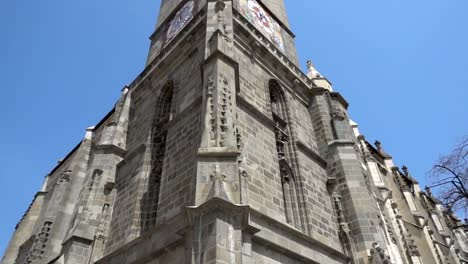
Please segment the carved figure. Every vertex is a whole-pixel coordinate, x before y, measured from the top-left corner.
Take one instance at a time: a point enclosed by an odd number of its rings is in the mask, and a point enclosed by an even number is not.
[[[309,74],[309,78],[321,78],[323,77],[318,71],[315,67],[311,60],[308,60],[307,62],[307,66]]]

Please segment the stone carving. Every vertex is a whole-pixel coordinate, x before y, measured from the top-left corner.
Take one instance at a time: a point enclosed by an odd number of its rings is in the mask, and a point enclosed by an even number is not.
[[[402,168],[403,172],[405,176],[409,176],[409,171],[408,167],[404,165]]]
[[[284,160],[286,157],[286,153],[285,149],[288,139],[288,137],[286,133],[277,125],[275,129],[276,143],[278,157],[280,160]]]
[[[45,252],[46,247],[49,240],[50,233],[52,226],[53,222],[45,222],[42,227],[40,232],[37,236],[29,253],[24,263],[26,264],[33,263],[42,259]]]
[[[220,147],[223,147],[225,143],[225,132],[226,134],[228,128],[227,107],[228,103],[230,103],[226,101],[228,100],[227,95],[230,91],[226,89],[227,88],[223,85],[221,92],[222,95],[220,99],[221,99],[220,110],[219,108],[220,115],[219,119],[220,123],[219,124],[220,134],[218,143]],[[220,82],[223,84],[227,84],[227,80],[224,78],[220,78]]]
[[[353,244],[354,242],[352,237],[352,233],[348,223],[346,221],[343,209],[342,199],[341,195],[337,192],[336,191],[332,193],[332,197],[335,211],[336,218],[338,223],[339,230],[338,231],[338,235],[341,242],[345,251],[348,255],[353,255],[353,248],[354,248]]]
[[[334,205],[335,205],[336,214],[339,226],[340,226],[340,231],[344,233],[342,234],[348,236],[350,233],[350,231],[348,223],[346,221],[343,210],[342,203],[342,197],[338,193],[334,193],[333,196]]]
[[[429,186],[425,186],[425,189],[426,193],[429,197],[433,197],[433,195],[430,187]]]
[[[239,152],[238,160],[238,164],[239,176],[242,177],[247,177],[248,175],[246,170],[242,167],[243,159],[242,151],[243,149],[243,144],[241,135],[238,130],[237,128],[236,130],[236,136],[237,144],[237,148]]]
[[[393,211],[397,219],[396,220],[399,231],[401,236],[403,240],[403,243],[406,249],[406,250],[410,256],[420,256],[417,246],[415,243],[414,239],[412,239],[412,236],[408,231],[402,222],[401,217],[402,219],[402,217],[399,211],[397,203],[392,201],[392,205]]]
[[[107,181],[104,186],[106,192],[109,192],[113,190],[115,186],[115,182],[113,181]]]
[[[231,133],[232,131],[229,126],[231,122],[227,121],[232,119],[233,110],[232,99],[231,91],[229,82],[225,76],[220,75],[220,84],[222,88],[221,91],[221,106],[220,104],[221,122],[220,127],[221,133],[220,142],[220,146],[224,146],[227,133]]]
[[[407,234],[405,238],[406,245],[408,252],[410,255],[411,256],[420,256],[420,254],[418,248],[414,239],[413,239],[411,234]]]
[[[210,142],[214,143],[216,139],[216,134],[215,136],[216,130],[216,119],[214,113],[214,106],[215,108],[214,102],[214,98],[215,88],[214,81],[212,76],[209,76],[208,79],[207,95],[208,105],[208,116],[210,129],[209,130],[209,136]]]
[[[92,174],[91,179],[89,183],[88,189],[90,193],[90,197],[91,196],[97,185],[100,183],[102,176],[103,171],[99,169],[95,169]]]
[[[84,206],[81,213],[81,222],[84,223],[89,223],[89,221],[90,221],[93,214],[91,210],[86,206]]]
[[[247,171],[243,168],[239,166],[239,175],[242,177],[248,177]]]
[[[291,174],[290,176],[288,168],[284,165],[280,165],[280,173],[283,186],[284,184],[288,184],[292,179]]]
[[[340,109],[336,108],[335,108],[333,109],[332,110],[331,115],[333,119],[338,121],[342,121],[346,120],[347,116],[345,112]]]
[[[397,244],[397,238],[392,226],[387,219],[385,215],[384,217],[384,224],[390,237],[390,239],[393,244]]]
[[[413,192],[413,186],[411,182],[407,180],[411,177],[406,176],[405,178],[401,173],[400,174],[398,167],[394,167],[392,168],[393,178],[394,182],[399,186],[401,191],[404,192]]]
[[[308,60],[307,62],[308,74],[309,78],[321,78],[323,77],[318,71],[315,67],[311,60]]]
[[[228,23],[230,23],[226,16],[226,5],[224,1],[220,0],[215,2],[214,11],[215,13],[213,19],[213,24],[214,31],[210,38],[209,37],[208,44],[210,53],[216,50],[222,51],[226,54],[232,54],[232,40],[229,35],[228,28]]]
[[[210,178],[212,182],[226,182],[226,175],[225,175],[220,171],[219,166],[220,165],[216,165],[213,167],[214,173],[210,174]]]
[[[68,170],[68,169],[66,170],[59,175],[59,180],[58,178],[57,184],[64,184],[70,182],[72,173],[72,170]]]
[[[236,131],[236,135],[237,145],[237,149],[240,151],[238,152],[242,152],[243,148],[242,137],[237,128]]]
[[[340,121],[344,121],[347,119],[347,115],[346,113],[341,107],[338,102],[336,102],[333,98],[332,100],[331,94],[327,92],[326,95],[327,100],[330,108],[330,114],[333,120]]]
[[[96,239],[100,241],[105,241],[106,237],[106,233],[108,225],[108,220],[110,208],[110,205],[106,203],[107,204],[104,204],[102,211],[100,223],[97,229],[96,234]]]
[[[374,242],[373,244],[372,242],[372,247],[369,252],[370,254],[369,259],[370,257],[370,263],[385,263],[383,264],[391,263],[391,261],[390,257],[386,254],[384,249],[381,248],[378,242]]]
[[[231,184],[227,182],[227,176],[223,173],[222,173],[218,164],[217,164],[212,167],[213,172],[212,172],[209,176],[211,182],[210,191],[209,191],[207,199],[214,197],[216,197],[229,201],[233,201],[228,193],[228,190],[232,191],[236,191],[238,190],[238,186],[234,184]]]
[[[226,28],[227,26],[225,22],[225,18],[224,10],[226,6],[226,5],[223,0],[218,0],[215,5],[215,11],[217,14],[217,29],[224,35],[226,35]]]
[[[207,129],[209,137],[208,147],[224,147],[230,144],[235,144],[238,135],[235,130],[232,119],[233,115],[233,109],[232,94],[229,81],[223,74],[219,74],[218,78],[216,79],[211,75],[208,76],[207,93],[207,109],[206,113],[207,123]]]
[[[374,144],[379,152],[381,152],[383,149],[382,145],[380,141],[376,140]]]

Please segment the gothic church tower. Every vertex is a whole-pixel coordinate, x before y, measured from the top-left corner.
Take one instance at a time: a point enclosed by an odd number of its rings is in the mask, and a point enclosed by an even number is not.
[[[2,264],[25,263],[49,264],[214,263],[391,263],[414,263],[405,253],[388,255],[390,251],[405,252],[405,244],[390,245],[386,239],[387,231],[381,225],[381,212],[368,171],[364,153],[347,114],[348,103],[309,62],[307,75],[299,69],[293,33],[289,25],[283,0],[162,0],[159,18],[155,31],[151,36],[151,45],[145,69],[131,84],[123,88],[121,97],[112,111],[97,125],[88,129],[82,142],[49,174],[43,187],[20,222],[5,254]]]

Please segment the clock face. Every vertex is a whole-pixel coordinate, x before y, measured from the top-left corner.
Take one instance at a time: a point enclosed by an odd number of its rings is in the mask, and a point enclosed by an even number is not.
[[[241,9],[240,11],[245,18],[250,22],[259,30],[265,35],[279,48],[284,52],[284,46],[282,37],[281,33],[281,29],[279,25],[267,12],[256,0],[239,0]]]
[[[254,17],[254,19],[257,25],[258,25],[269,34],[274,34],[275,32],[271,18],[259,4],[255,1],[250,0],[247,3],[249,11]]]
[[[182,6],[182,7],[175,15],[169,23],[169,27],[168,28],[166,37],[166,41],[169,41],[177,35],[187,23],[191,20],[193,16],[194,2],[195,1],[191,0]]]

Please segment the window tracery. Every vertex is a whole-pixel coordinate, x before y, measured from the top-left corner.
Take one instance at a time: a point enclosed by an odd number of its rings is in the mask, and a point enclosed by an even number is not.
[[[272,79],[269,83],[269,92],[271,108],[273,119],[276,124],[275,133],[277,154],[279,161],[279,167],[283,192],[283,197],[286,216],[286,221],[290,224],[296,226],[300,226],[299,200],[297,183],[291,164],[293,160],[290,148],[290,130],[286,102],[280,86],[278,82]]]
[[[159,202],[159,198],[164,161],[166,149],[167,129],[167,125],[172,117],[172,106],[174,83],[169,81],[161,91],[156,103],[156,107],[151,130],[151,169],[148,184],[148,188],[143,202],[142,219],[142,230],[145,231],[156,225],[156,220]]]

